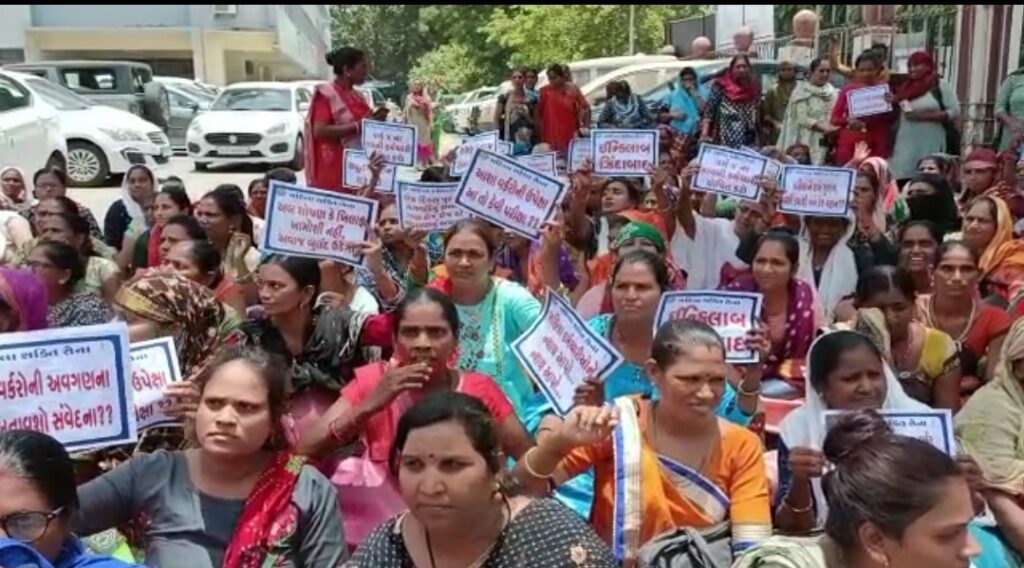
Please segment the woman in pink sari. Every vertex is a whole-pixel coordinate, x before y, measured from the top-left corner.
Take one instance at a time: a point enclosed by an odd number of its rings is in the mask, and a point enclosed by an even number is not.
[[[368,71],[367,58],[362,51],[349,47],[342,47],[328,54],[327,61],[333,68],[336,79],[331,83],[321,83],[315,88],[305,127],[305,136],[308,146],[305,156],[305,173],[307,185],[326,190],[354,192],[356,188],[343,188],[343,171],[344,149],[361,149],[361,123],[364,118],[378,118],[378,112],[373,112],[363,95],[354,88],[365,81]]]
[[[405,115],[408,124],[417,127],[417,160],[422,167],[429,167],[433,154],[433,148],[431,136],[431,126],[433,122],[433,102],[422,81],[417,80],[412,83],[410,92],[406,97]]]

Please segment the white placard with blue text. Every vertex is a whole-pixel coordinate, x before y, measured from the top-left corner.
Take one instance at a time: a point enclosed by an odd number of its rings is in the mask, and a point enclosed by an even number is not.
[[[455,203],[470,213],[532,240],[539,240],[541,225],[555,217],[567,187],[565,183],[553,177],[531,169],[509,157],[501,156],[489,151],[477,151],[465,175],[461,180]]]
[[[417,144],[417,130],[415,126],[402,124],[364,119],[362,123],[362,148],[368,157],[377,152],[383,159],[385,163],[411,167],[416,164]]]
[[[575,390],[589,379],[602,382],[624,361],[623,357],[604,337],[592,330],[569,304],[556,293],[549,289],[541,314],[530,328],[511,344],[512,352],[522,366],[539,387],[559,415],[564,416],[572,409]]]
[[[943,452],[952,457],[957,456],[957,451],[952,422],[952,415],[950,409],[923,409],[914,411],[877,410],[878,414],[884,418],[894,433],[924,441]],[[826,432],[834,425],[837,418],[842,415],[845,411],[833,410],[823,412]]]
[[[176,349],[173,337],[165,337],[157,339],[130,344],[131,382],[138,431],[151,427],[179,422],[165,414],[171,406],[171,400],[165,397],[163,391],[166,386],[182,381]]]
[[[592,148],[592,141],[588,138],[575,138],[570,141],[568,153],[567,168],[567,172],[571,174],[579,170],[583,165],[585,161],[593,161]]]
[[[656,312],[655,323],[655,333],[666,322],[677,320],[688,320],[702,322],[714,328],[726,345],[726,362],[739,364],[756,363],[759,359],[759,354],[747,346],[748,333],[756,328],[760,319],[763,296],[759,293],[724,291],[675,291],[663,293]]]
[[[369,159],[366,153],[360,150],[345,149],[343,165],[343,186],[357,190],[361,189],[369,183],[372,175],[369,166]],[[397,167],[393,164],[385,164],[381,167],[381,172],[374,191],[382,193],[393,193],[395,189]]]
[[[496,152],[502,155],[506,155],[511,156],[513,153],[513,144],[509,142],[499,140],[496,147]]]
[[[819,166],[785,165],[782,170],[782,179],[779,187],[782,195],[778,209],[779,212],[809,216],[847,217],[849,209],[849,203],[853,190],[856,173],[854,169]]]
[[[493,130],[463,139],[461,143],[455,150],[455,158],[450,168],[450,173],[452,177],[461,177],[468,169],[478,149],[501,154],[502,152],[498,147],[500,141],[498,130]]]
[[[378,204],[376,200],[308,188],[303,186],[272,180],[269,187],[267,213],[260,251],[264,254],[279,254],[319,259],[329,259],[356,266],[361,265],[364,260],[360,244],[369,241],[377,215]]]
[[[645,176],[649,174],[649,170],[657,165],[659,149],[659,132],[654,130],[596,129],[591,131],[591,153],[594,166],[593,173],[600,176]]]
[[[129,380],[130,366],[127,326],[119,322],[92,326],[60,328],[37,331],[0,334],[0,432],[18,429],[34,430],[47,434],[59,441],[70,451],[99,448],[135,442],[138,438],[132,391]]]
[[[460,187],[460,183],[428,183],[424,182],[410,183],[399,183],[396,201],[400,226],[405,230],[444,231],[460,221],[470,218],[463,208],[455,206],[455,197]]]
[[[888,83],[854,89],[847,91],[848,117],[855,118],[884,114],[892,111],[892,104],[885,99],[890,92]]]
[[[556,166],[557,152],[548,152],[546,153],[525,155],[516,157],[517,161],[536,171],[553,176],[557,176],[557,168]]]
[[[727,147],[708,144],[701,144],[697,157],[699,169],[693,179],[692,189],[753,201],[759,200],[762,188],[760,181],[768,166],[768,158],[745,151],[739,151]]]

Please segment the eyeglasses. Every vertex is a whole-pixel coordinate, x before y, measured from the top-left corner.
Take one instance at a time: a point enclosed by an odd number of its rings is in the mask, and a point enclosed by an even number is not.
[[[51,512],[23,511],[14,513],[0,518],[0,527],[8,537],[26,543],[31,543],[42,537],[46,532],[51,522],[63,513],[64,507],[60,507]]]

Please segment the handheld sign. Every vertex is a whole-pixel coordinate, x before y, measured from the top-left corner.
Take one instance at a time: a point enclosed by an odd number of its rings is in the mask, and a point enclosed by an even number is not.
[[[167,385],[180,382],[181,377],[175,345],[172,337],[165,337],[157,339],[133,344],[130,347],[131,371],[131,383],[138,431],[155,426],[178,422],[164,414],[170,406],[170,401],[164,397],[163,390]]]
[[[33,430],[47,434],[59,441],[70,451],[97,448],[133,442],[137,439],[136,419],[129,379],[129,349],[127,327],[123,322],[99,325],[0,334],[0,432],[18,429]]]
[[[368,184],[371,178],[368,155],[364,151],[346,149],[344,153],[343,170],[343,185],[348,188],[359,189]],[[395,192],[396,176],[396,165],[384,163],[374,191],[384,193],[391,193]]]
[[[760,199],[761,187],[759,180],[765,173],[769,161],[766,157],[754,155],[725,147],[707,144],[702,144],[698,154],[698,163],[699,169],[692,182],[693,189],[754,201]]]
[[[513,354],[545,395],[559,415],[565,416],[572,407],[575,390],[589,378],[602,382],[617,367],[622,363],[623,358],[605,338],[591,330],[571,306],[556,293],[549,289],[542,312],[534,324],[511,345]]]
[[[579,170],[582,166],[585,160],[593,161],[592,144],[591,139],[583,139],[577,138],[571,140],[568,152],[568,157],[567,170],[570,174]]]
[[[464,175],[468,169],[475,155],[478,150],[485,150],[490,152],[499,153],[498,145],[499,141],[498,136],[498,130],[487,132],[466,138],[462,142],[456,149],[455,159],[451,166],[450,171],[451,176],[456,177],[460,177]]]
[[[765,169],[764,176],[773,179],[779,179],[780,177],[783,164],[773,159],[769,159]]]
[[[320,259],[330,259],[357,266],[363,264],[363,255],[359,249],[359,244],[369,240],[373,225],[376,219],[378,204],[375,200],[318,190],[272,180],[269,186],[267,216],[260,250],[266,254],[280,254]]]
[[[511,156],[513,153],[513,144],[509,142],[499,140],[496,147],[496,153],[503,155],[507,155]]]
[[[557,176],[557,171],[556,162],[557,152],[547,152],[549,153],[533,154],[516,157],[518,162],[533,170],[552,176]]]
[[[817,166],[785,165],[782,171],[780,212],[802,215],[844,217],[848,214],[849,202],[855,179],[855,171],[851,169]]]
[[[567,185],[555,178],[530,169],[511,158],[498,155],[488,151],[479,151],[475,155],[466,174],[461,181],[455,203],[470,213],[535,241],[539,239],[541,225],[555,215]]]
[[[417,142],[417,131],[415,126],[364,119],[362,123],[362,143],[363,151],[369,156],[376,152],[381,155],[385,163],[412,167],[416,164]]]
[[[877,411],[886,421],[895,434],[909,437],[924,441],[950,456],[955,457],[957,452],[950,409],[929,409],[927,410],[905,411],[881,410]],[[825,427],[826,433],[836,422],[838,417],[842,415],[845,411],[830,410],[824,412]]]
[[[659,132],[654,130],[596,129],[591,132],[591,152],[594,164],[594,174],[601,176],[647,176],[649,169],[658,164]]]
[[[657,309],[655,320],[655,332],[666,322],[683,319],[705,323],[712,327],[722,338],[726,348],[726,361],[730,363],[756,363],[759,359],[759,353],[747,347],[747,335],[750,330],[755,329],[761,313],[762,295],[757,293],[714,291],[677,291],[664,293]]]
[[[848,114],[851,118],[856,118],[888,113],[892,110],[892,104],[885,100],[887,96],[890,92],[888,83],[886,83],[878,85],[850,90],[847,94]]]
[[[400,227],[409,230],[438,231],[445,230],[456,223],[470,217],[463,209],[455,205],[455,197],[460,184],[456,183],[400,183],[396,197]]]

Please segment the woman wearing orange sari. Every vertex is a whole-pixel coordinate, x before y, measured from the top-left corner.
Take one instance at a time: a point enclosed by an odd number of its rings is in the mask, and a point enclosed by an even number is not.
[[[719,566],[731,565],[732,556],[771,535],[771,521],[769,496],[761,443],[754,433],[716,417],[716,407],[724,392],[727,370],[722,339],[706,324],[682,320],[664,324],[655,337],[647,367],[661,394],[658,401],[629,397],[617,398],[610,407],[576,406],[563,421],[550,416],[542,423],[537,446],[527,451],[517,464],[513,474],[531,489],[543,492],[544,482],[562,483],[593,467],[595,472],[595,500],[589,521],[601,537],[610,543],[617,559],[626,566],[636,566],[642,547],[660,535],[668,537],[681,526],[702,530]],[[763,343],[755,349],[765,352]]]
[[[336,76],[333,82],[320,84],[315,87],[305,127],[305,136],[308,146],[305,156],[305,174],[307,186],[328,190],[354,192],[356,188],[344,188],[342,169],[345,149],[361,149],[361,136],[362,120],[366,118],[383,118],[376,112],[371,112],[371,107],[355,87],[365,81],[368,71],[368,63],[365,53],[352,47],[342,47],[328,54],[327,61],[332,67]]]
[[[1007,303],[1024,289],[1024,241],[1014,239],[1013,230],[1014,221],[1008,205],[1003,199],[991,195],[987,195],[976,199],[969,205],[964,215],[963,240],[981,253],[979,264],[981,271],[980,289],[984,298],[994,296]]]

